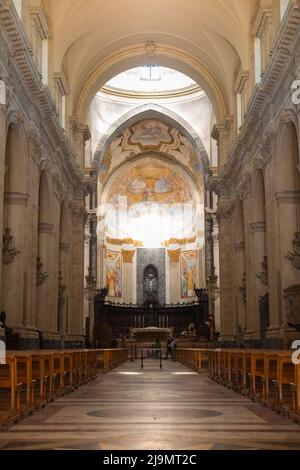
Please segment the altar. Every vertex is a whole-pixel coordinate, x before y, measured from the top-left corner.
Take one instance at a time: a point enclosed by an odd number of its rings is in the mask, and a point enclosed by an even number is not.
[[[171,337],[173,332],[171,328],[162,328],[151,327],[147,328],[133,328],[131,332],[131,337],[137,341],[135,342],[148,342],[155,341],[156,338],[160,340],[161,341],[167,341],[167,340],[170,335]]]

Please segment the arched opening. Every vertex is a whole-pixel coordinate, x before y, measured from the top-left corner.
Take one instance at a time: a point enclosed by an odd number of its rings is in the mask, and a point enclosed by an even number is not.
[[[95,95],[90,108],[91,139],[85,155],[86,165],[97,179],[98,207],[97,246],[97,286],[107,287],[107,302],[111,305],[135,305],[136,308],[145,304],[146,294],[145,268],[151,264],[157,268],[157,280],[152,278],[151,283],[157,284],[157,304],[178,306],[196,304],[195,309],[201,309],[201,314],[191,311],[190,324],[196,324],[199,336],[207,329],[202,320],[208,317],[207,305],[199,307],[195,289],[205,288],[206,280],[216,283],[215,266],[218,273],[219,256],[215,256],[217,241],[217,222],[207,225],[205,207],[213,217],[217,201],[206,188],[206,182],[211,174],[210,167],[217,164],[216,149],[213,145],[211,135],[216,119],[214,107],[209,97],[191,77],[167,68],[160,63],[150,66],[143,64],[139,68],[130,69],[131,62],[127,61],[127,69],[114,78],[105,74],[101,76],[101,87]],[[143,315],[139,315],[139,322],[129,318],[128,323],[143,326]],[[93,262],[86,255],[86,264],[94,273]],[[167,314],[162,321],[157,318],[158,324],[167,326]],[[115,333],[116,328],[110,325]],[[105,83],[105,77],[110,80]],[[205,245],[212,244],[210,248]]]
[[[279,136],[278,168],[277,175],[277,180],[278,192],[277,196],[278,214],[279,238],[280,242],[279,249],[281,272],[281,282],[283,294],[282,299],[283,303],[282,308],[282,323],[286,327],[300,324],[300,319],[297,307],[300,297],[299,274],[300,262],[298,252],[298,247],[300,243],[300,177],[298,169],[299,163],[299,150],[297,130],[293,122],[283,127]]]
[[[22,330],[28,323],[27,300],[27,274],[25,264],[26,257],[25,240],[26,204],[28,198],[27,189],[27,177],[26,156],[24,150],[24,140],[19,126],[15,124],[11,124],[8,129],[6,142],[5,159],[4,196],[3,225],[2,275],[1,298],[2,310],[4,310],[7,316],[7,325],[13,328],[14,332],[22,334]]]

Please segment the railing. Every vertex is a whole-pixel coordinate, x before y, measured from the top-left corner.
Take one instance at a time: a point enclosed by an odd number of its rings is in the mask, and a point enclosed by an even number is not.
[[[24,351],[7,351],[6,356],[6,365],[0,365],[0,426],[13,423],[37,409],[96,378],[97,374],[104,373],[120,365],[128,360],[128,349],[100,350],[92,349],[90,350],[68,350],[62,351],[58,350]]]
[[[180,362],[190,368],[198,372],[202,370],[208,369],[208,349],[176,349],[176,360]]]
[[[300,364],[296,365],[292,361],[292,352],[283,350],[211,349],[206,350],[200,349],[178,349],[176,353],[177,360],[192,369],[198,371],[207,370],[211,379],[246,396],[255,401],[297,421],[300,422]]]

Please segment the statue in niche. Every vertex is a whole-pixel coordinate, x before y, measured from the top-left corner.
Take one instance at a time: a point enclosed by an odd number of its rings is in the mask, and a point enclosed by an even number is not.
[[[158,292],[158,277],[156,268],[153,266],[149,266],[145,269],[144,274],[144,293],[148,298],[152,298],[157,296]]]

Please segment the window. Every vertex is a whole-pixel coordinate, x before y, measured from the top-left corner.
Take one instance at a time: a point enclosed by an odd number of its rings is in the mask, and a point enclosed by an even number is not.
[[[254,40],[254,51],[255,71],[255,84],[257,84],[261,82],[262,67],[261,60],[261,39],[257,37]]]
[[[22,0],[13,0],[13,3],[20,19],[22,18]]]
[[[243,122],[242,115],[242,95],[239,93],[237,93],[237,124],[238,132]]]
[[[284,17],[288,7],[289,3],[290,0],[280,0],[280,17],[281,21],[282,21]]]
[[[30,38],[31,46],[33,54],[34,61],[43,81],[44,84],[48,84],[48,22],[46,17],[43,11],[40,7],[32,7],[30,10]]]
[[[56,107],[56,109],[60,122],[61,126],[65,129],[66,125],[66,96],[68,93],[68,88],[66,80],[59,74],[55,74],[54,77],[54,99]]]

